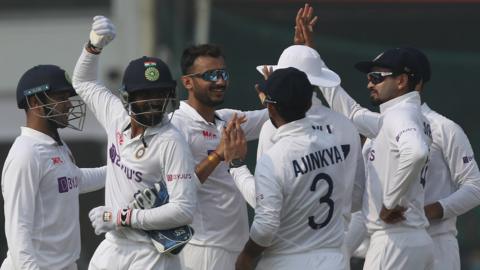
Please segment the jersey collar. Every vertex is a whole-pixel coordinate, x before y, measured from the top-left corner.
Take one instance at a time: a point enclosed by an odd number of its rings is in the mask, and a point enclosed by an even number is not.
[[[396,106],[399,104],[406,103],[411,103],[420,106],[421,102],[419,93],[417,91],[414,91],[410,92],[390,100],[380,105],[380,110],[381,114],[383,114],[387,111]]]
[[[289,136],[296,136],[305,134],[312,130],[312,122],[306,117],[301,119],[285,124],[278,128],[276,132],[272,138],[272,140],[274,143],[278,142],[281,138]]]
[[[21,134],[22,136],[26,136],[34,138],[37,140],[41,141],[43,143],[50,145],[58,145],[58,143],[51,137],[46,134],[43,133],[34,129],[27,127],[21,127]]]
[[[422,113],[427,114],[431,112],[432,111],[430,107],[424,102],[421,106],[421,109]]]

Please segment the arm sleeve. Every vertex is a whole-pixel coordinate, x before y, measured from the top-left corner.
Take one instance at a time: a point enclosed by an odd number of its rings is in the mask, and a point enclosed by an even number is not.
[[[391,209],[399,205],[401,200],[405,195],[412,184],[420,184],[420,173],[427,160],[429,151],[429,145],[424,139],[423,128],[416,122],[410,118],[404,116],[411,112],[400,111],[396,111],[386,115],[383,124],[383,128],[387,129],[387,134],[391,144],[394,144],[398,150],[398,166],[389,180],[387,181],[383,192],[384,204],[387,209]]]
[[[444,210],[444,218],[449,218],[461,215],[480,204],[480,175],[478,167],[474,157],[473,151],[469,141],[466,135],[458,125],[454,124],[445,127],[443,131],[442,146],[444,157],[450,170],[451,177],[458,189],[458,190],[447,197],[439,201]]]
[[[246,165],[236,168],[231,168],[230,173],[232,176],[237,187],[249,205],[254,209],[256,205],[255,190],[255,181],[254,177],[249,170]]]
[[[318,87],[324,96],[331,109],[342,114],[352,121],[360,133],[365,136],[369,138],[375,138],[377,135],[380,128],[380,114],[369,110],[360,106],[341,86],[339,86],[332,88]]]
[[[344,245],[350,257],[351,257],[354,252],[361,244],[368,235],[366,224],[366,220],[362,212],[359,211],[352,214],[350,222],[348,226],[348,230],[346,233],[344,240]]]
[[[217,112],[220,116],[228,121],[233,115],[235,113],[239,116],[245,115],[247,121],[241,125],[243,130],[244,130],[246,138],[249,141],[253,140],[258,139],[262,126],[269,118],[267,109],[248,111],[243,111],[228,109],[217,110]]]
[[[86,193],[98,190],[104,187],[105,186],[106,172],[106,166],[102,166],[104,167],[92,168],[81,168],[82,176],[80,186],[80,193]]]
[[[196,206],[197,180],[194,170],[194,163],[191,152],[184,141],[174,141],[164,142],[164,148],[159,150],[159,154],[163,155],[161,164],[164,168],[164,178],[167,185],[169,196],[169,202],[156,208],[144,210],[133,210],[132,223],[132,227],[137,229],[150,230],[168,229],[192,223],[193,215]]]
[[[2,179],[3,188],[5,219],[5,230],[9,251],[11,256],[14,269],[24,269],[35,270],[40,269],[37,263],[31,234],[34,226],[35,197],[38,191],[39,185],[42,175],[42,167],[38,160],[35,159],[35,155],[28,151],[27,155],[17,152],[13,160],[7,161],[4,166],[4,171]]]
[[[273,145],[272,138],[276,132],[276,128],[275,128],[270,120],[267,120],[263,125],[260,132],[258,144],[257,149],[257,160],[259,160],[264,153]]]
[[[282,184],[277,181],[283,177],[275,177],[273,163],[269,156],[264,155],[257,164],[255,174],[255,180],[256,198],[255,217],[250,232],[250,238],[256,243],[261,246],[266,247],[270,246],[277,231],[280,225],[280,215],[282,210],[283,194]]]
[[[72,81],[74,89],[80,97],[86,104],[93,113],[101,125],[106,129],[108,129],[108,124],[111,123],[112,118],[126,113],[126,112],[120,99],[109,91],[104,85],[100,84],[97,79],[99,55],[94,55],[89,53],[83,48],[82,53],[77,61],[74,71]]]

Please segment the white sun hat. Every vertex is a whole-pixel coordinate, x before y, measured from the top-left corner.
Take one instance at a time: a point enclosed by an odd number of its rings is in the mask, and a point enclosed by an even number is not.
[[[296,68],[306,73],[311,84],[321,87],[335,87],[339,85],[341,81],[340,77],[333,71],[327,68],[317,51],[307,46],[301,45],[292,45],[284,50],[279,59],[277,65],[265,65],[273,70],[291,67]],[[262,69],[264,65],[261,65],[256,68],[262,75],[263,73]]]

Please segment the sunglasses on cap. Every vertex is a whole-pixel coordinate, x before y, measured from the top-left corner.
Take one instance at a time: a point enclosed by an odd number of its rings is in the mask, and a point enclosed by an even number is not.
[[[192,77],[197,77],[201,78],[206,81],[213,82],[214,82],[218,81],[220,77],[224,80],[227,81],[229,78],[229,73],[227,70],[223,69],[216,69],[214,70],[209,70],[205,72],[201,73],[197,73],[185,75],[185,76]]]
[[[388,72],[374,71],[375,72],[371,72],[367,73],[367,80],[375,85],[380,83],[384,81],[386,77],[390,76],[394,76],[397,75],[392,72]]]

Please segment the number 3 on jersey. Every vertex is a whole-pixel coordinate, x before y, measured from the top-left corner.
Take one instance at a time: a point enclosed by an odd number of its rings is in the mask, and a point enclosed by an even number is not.
[[[315,176],[312,182],[310,189],[310,191],[315,192],[318,182],[324,180],[328,185],[328,189],[327,193],[319,199],[320,204],[327,204],[329,208],[327,217],[324,222],[319,223],[315,223],[315,216],[308,216],[308,223],[311,228],[315,230],[321,229],[327,225],[330,221],[333,215],[334,207],[334,202],[331,197],[333,190],[333,183],[332,178],[328,175],[324,173],[320,173]]]

